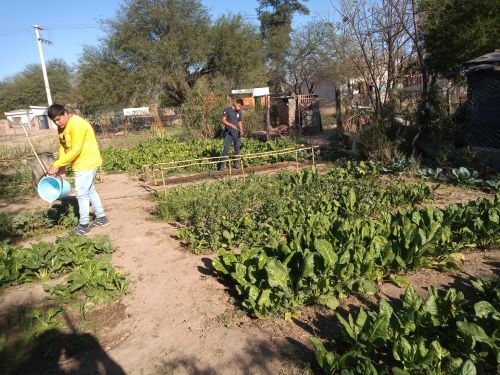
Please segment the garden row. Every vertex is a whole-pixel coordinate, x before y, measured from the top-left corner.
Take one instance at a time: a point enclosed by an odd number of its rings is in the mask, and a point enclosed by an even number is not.
[[[142,171],[143,166],[147,165],[192,159],[216,157],[220,157],[223,146],[223,139],[217,139],[193,140],[186,142],[180,142],[176,139],[172,137],[166,137],[155,139],[144,142],[137,146],[127,149],[107,149],[102,152],[103,162],[104,168],[106,172],[115,172],[124,171],[137,173],[138,171]],[[244,140],[242,146],[242,154],[245,154],[279,150],[296,146],[296,142],[288,138],[265,142],[249,138]],[[288,160],[295,160],[295,155],[282,155],[269,158],[266,162],[276,162]],[[264,162],[255,160],[250,163],[257,164]]]
[[[119,298],[126,290],[128,284],[120,272],[114,269],[111,263],[110,254],[116,250],[106,237],[97,237],[90,239],[83,236],[65,236],[57,239],[55,243],[39,242],[27,247],[14,247],[6,243],[0,244],[0,287],[4,286],[21,284],[33,281],[44,281],[58,277],[70,272],[65,284],[43,287],[46,291],[53,295],[67,299],[81,297],[95,302]]]
[[[307,304],[319,304],[335,310],[339,299],[351,293],[375,294],[377,283],[389,279],[401,286],[409,282],[403,275],[407,270],[433,266],[446,270],[456,266],[453,255],[466,248],[476,247],[484,248],[500,244],[500,195],[459,204],[452,204],[442,209],[418,204],[432,198],[433,190],[423,183],[404,183],[400,180],[377,179],[378,169],[372,165],[348,163],[322,176],[309,169],[299,173],[282,173],[275,177],[253,177],[249,183],[234,181],[181,188],[158,194],[157,214],[164,219],[179,221],[183,226],[177,234],[195,252],[219,250],[219,255],[212,263],[220,277],[227,279],[239,295],[242,307],[257,317],[286,313],[285,316]],[[382,299],[378,309],[360,310],[345,317],[338,312],[335,317],[341,336],[326,344],[335,350],[329,353],[320,339],[312,338],[318,363],[328,374],[399,374],[432,373],[462,374],[495,373],[500,363],[499,309],[500,305],[500,289],[497,282],[476,281],[477,293],[466,300],[461,292],[450,289],[443,295],[431,286],[427,300],[418,297],[412,288],[408,288],[402,301],[388,302]]]
[[[338,217],[369,216],[379,212],[390,211],[398,207],[416,204],[432,197],[433,190],[423,183],[386,182],[386,186],[380,186],[376,176],[366,176],[370,171],[366,165],[362,178],[357,178],[351,169],[360,167],[349,164],[345,167],[337,167],[323,176],[309,168],[300,173],[282,172],[275,177],[263,176],[251,176],[248,182],[240,181],[227,181],[173,189],[157,194],[158,203],[156,213],[163,220],[180,222],[184,227],[177,232],[177,236],[185,242],[195,253],[212,252],[224,248],[265,246],[276,247],[281,243],[297,241],[300,237],[311,238],[326,233]]]
[[[397,275],[411,269],[418,269],[439,261],[446,268],[452,261],[450,255],[466,247],[486,247],[500,243],[500,202],[497,196],[494,200],[482,199],[464,204],[452,205],[443,210],[430,206],[390,212],[381,211],[376,217],[335,217],[326,227],[318,229],[302,228],[277,246],[267,246],[245,249],[238,255],[223,249],[213,264],[220,275],[229,278],[242,298],[244,307],[258,316],[273,314],[297,309],[306,304],[319,303],[334,309],[338,303],[337,298],[352,292],[375,293],[375,283],[392,276],[397,281]],[[328,219],[318,219],[322,223]]]

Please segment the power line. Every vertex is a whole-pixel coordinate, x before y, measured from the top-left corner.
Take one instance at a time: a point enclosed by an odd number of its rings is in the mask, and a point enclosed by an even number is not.
[[[74,30],[84,29],[99,28],[103,26],[102,24],[79,24],[75,25],[43,25],[44,30],[65,30],[76,29]],[[17,27],[5,29],[0,29],[0,37],[12,35],[17,34],[21,34],[27,31],[30,32],[32,26],[26,26],[24,27]]]
[[[45,25],[44,27],[45,29],[58,30],[77,29],[97,28],[104,26],[101,24],[78,24],[76,25]]]

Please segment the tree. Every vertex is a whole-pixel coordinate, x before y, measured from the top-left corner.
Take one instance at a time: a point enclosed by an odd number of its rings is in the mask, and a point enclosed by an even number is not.
[[[83,54],[79,61],[78,69],[75,75],[75,81],[72,99],[77,107],[81,109],[84,113],[97,112],[120,109],[124,106],[132,106],[141,105],[147,100],[143,94],[145,90],[140,79],[136,79],[134,72],[129,70],[125,64],[119,60],[117,56],[110,49],[105,46],[97,47],[90,47],[86,46]]]
[[[290,46],[290,34],[292,30],[292,21],[294,13],[309,14],[309,10],[299,0],[259,0],[259,5],[257,9],[261,26],[261,32],[265,43],[270,73],[270,79],[269,84],[274,91],[282,91],[285,80],[285,73],[286,53]]]
[[[199,0],[130,0],[123,5],[115,19],[107,21],[108,34],[97,59],[92,56],[97,54],[94,50],[89,57],[113,72],[117,71],[119,76],[128,75],[128,79],[124,80],[126,87],[118,93],[128,101],[136,101],[140,98],[149,98],[148,103],[155,104],[179,105],[183,103],[188,92],[200,78],[208,76],[209,80],[223,76],[229,84],[240,85],[261,82],[265,79],[264,58],[262,44],[256,27],[244,21],[240,15],[220,18],[212,23],[207,10]],[[107,87],[108,92],[112,90],[116,82],[110,82]],[[109,79],[116,79],[113,75]]]
[[[212,72],[224,78],[227,82],[228,87],[256,87],[264,84],[267,79],[267,74],[265,64],[265,55],[261,38],[254,25],[244,21],[243,17],[239,14],[230,16],[223,16],[216,20],[211,31],[211,50],[209,54],[208,63]]]
[[[309,94],[313,94],[316,83],[324,78],[321,74],[332,62],[331,46],[330,42],[334,31],[334,25],[326,21],[313,21],[302,28],[293,32],[291,40],[291,46],[287,52],[285,68],[286,80],[292,91],[297,94],[301,94],[304,87],[306,88]]]
[[[359,1],[347,0],[342,0],[339,12],[342,18],[342,40],[351,42],[341,44],[338,49],[344,60],[350,61],[363,81],[371,90],[369,97],[376,117],[380,115],[383,103],[390,102],[393,97],[395,86],[409,60],[413,59],[414,49],[412,42],[412,38],[408,37],[405,26],[403,24],[404,18],[400,16],[401,8],[392,6],[390,1],[363,0]]]
[[[3,118],[4,112],[12,110],[26,108],[31,105],[48,105],[41,66],[37,64],[31,64],[26,66],[22,72],[6,79],[0,83],[0,113]],[[72,75],[71,68],[62,60],[56,59],[48,62],[46,66],[52,97],[54,102],[68,103],[71,95],[71,83]]]
[[[197,0],[131,0],[122,6],[116,19],[108,21],[109,32],[107,42],[109,46],[117,55],[120,61],[124,65],[150,89],[153,95],[159,96],[162,91],[176,103],[182,103],[187,90],[192,87],[198,78],[211,72],[206,60],[210,49],[210,19],[207,9]]]
[[[486,53],[492,52],[500,46],[500,2],[496,0],[479,0],[475,1],[459,0],[421,0],[420,10],[424,15],[424,43],[427,53],[426,62],[433,71],[446,74],[458,68],[462,63]]]
[[[411,42],[411,47],[414,51],[415,57],[422,79],[422,84],[421,97],[423,101],[427,98],[428,90],[428,83],[429,73],[427,65],[425,61],[425,50],[423,42],[423,15],[418,6],[420,2],[419,0],[387,0],[389,5],[393,8],[401,26]]]

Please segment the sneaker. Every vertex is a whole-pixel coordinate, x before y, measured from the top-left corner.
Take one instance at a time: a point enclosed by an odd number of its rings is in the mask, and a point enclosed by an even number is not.
[[[79,225],[75,228],[73,233],[77,235],[84,235],[90,232],[91,228],[89,224],[84,225],[80,224],[77,224]]]
[[[104,217],[98,218],[96,218],[92,225],[92,227],[103,227],[108,225],[109,223],[109,221],[105,215]]]

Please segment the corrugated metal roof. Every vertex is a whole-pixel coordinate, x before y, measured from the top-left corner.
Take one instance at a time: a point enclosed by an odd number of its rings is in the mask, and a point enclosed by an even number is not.
[[[490,63],[500,63],[500,50],[496,50],[493,52],[489,53],[468,61],[463,64],[464,65],[472,65]]]

